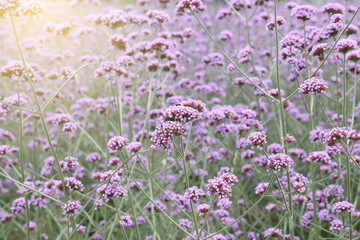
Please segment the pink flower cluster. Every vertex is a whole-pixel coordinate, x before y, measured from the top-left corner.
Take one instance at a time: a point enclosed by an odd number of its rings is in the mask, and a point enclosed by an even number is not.
[[[254,132],[249,134],[251,135],[248,136],[248,142],[252,144],[255,147],[262,149],[265,144],[267,143],[266,138],[266,133],[262,131],[258,132]]]
[[[261,194],[265,192],[269,185],[269,183],[267,182],[265,183],[259,183],[255,189],[255,194]]]
[[[64,210],[63,212],[64,216],[66,214],[70,216],[74,216],[77,215],[82,206],[81,205],[79,201],[70,201],[69,199],[68,203],[63,206],[63,210]]]
[[[324,80],[317,78],[314,77],[307,80],[303,83],[300,85],[300,89],[299,92],[303,94],[312,94],[312,95],[321,93],[325,91],[328,87],[327,83]]]
[[[184,197],[191,200],[196,202],[197,201],[202,197],[206,196],[205,195],[204,191],[201,189],[200,189],[196,186],[192,187],[191,187],[187,189],[186,190],[184,194]]]
[[[317,151],[310,153],[309,157],[311,161],[316,162],[320,162],[325,164],[329,164],[331,163],[331,159],[329,155],[326,151]]]
[[[286,170],[290,170],[289,169],[294,162],[293,161],[291,157],[285,154],[281,153],[276,153],[278,154],[273,154],[269,156],[267,161],[268,171],[273,170],[276,172],[280,171],[282,167],[283,168]]]
[[[200,0],[180,0],[180,1],[176,6],[176,12],[181,13],[187,11],[185,10],[195,11],[197,9],[202,9],[204,7],[202,1]]]
[[[184,130],[180,122],[168,121],[157,126],[155,131],[154,132],[151,137],[151,141],[153,141],[157,147],[163,148],[166,152],[170,153],[172,148],[173,144],[172,140],[174,136],[181,136],[184,134]]]
[[[346,201],[342,201],[340,202],[334,203],[332,207],[332,211],[333,213],[340,212],[340,213],[345,212],[353,213],[354,211],[354,205]]]
[[[231,196],[231,188],[234,184],[238,182],[238,180],[236,176],[230,173],[226,173],[218,177],[216,177],[212,179],[208,180],[207,187],[210,194],[219,197],[220,199],[225,198]]]
[[[169,106],[163,113],[160,119],[164,122],[169,121],[174,121],[184,123],[193,121],[198,119],[200,115],[199,111],[191,107],[181,106]]]
[[[113,137],[108,141],[107,146],[110,152],[111,151],[115,151],[119,150],[123,147],[128,145],[129,144],[129,140],[127,138],[120,136],[117,136]]]
[[[329,146],[333,146],[337,143],[342,139],[348,135],[348,131],[343,127],[337,127],[327,131],[324,136],[325,139],[325,143]]]

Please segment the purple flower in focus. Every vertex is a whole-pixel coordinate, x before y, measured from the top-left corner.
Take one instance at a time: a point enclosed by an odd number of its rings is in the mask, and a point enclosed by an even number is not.
[[[330,224],[331,225],[329,229],[332,233],[333,232],[340,230],[344,228],[342,221],[336,219],[336,220],[331,221]]]
[[[64,209],[63,213],[64,215],[67,214],[70,216],[74,216],[77,215],[82,206],[81,205],[79,201],[70,201],[69,199],[68,203],[63,206],[63,211]]]
[[[188,199],[192,200],[196,202],[197,201],[202,197],[206,195],[205,194],[203,190],[198,188],[197,186],[193,186],[195,187],[191,187],[187,189],[186,190],[184,194],[184,197]]]
[[[282,167],[283,168],[286,170],[290,170],[289,169],[293,163],[293,160],[289,156],[282,153],[276,153],[278,154],[273,154],[268,157],[267,165],[269,169],[268,170],[268,171],[273,170],[276,172],[280,171]]]
[[[340,213],[345,212],[353,213],[354,212],[354,208],[353,204],[350,203],[346,201],[341,201],[343,202],[338,202],[333,204],[332,209],[332,211],[333,213],[340,212]]]
[[[313,77],[315,78],[311,78],[305,81],[304,83],[300,84],[300,88],[299,92],[302,94],[310,94],[312,95],[324,92],[328,87],[327,83],[324,80],[320,79]]]
[[[129,144],[129,140],[127,138],[120,136],[115,136],[110,139],[107,144],[109,151],[111,150],[114,151],[120,150],[121,148]]]

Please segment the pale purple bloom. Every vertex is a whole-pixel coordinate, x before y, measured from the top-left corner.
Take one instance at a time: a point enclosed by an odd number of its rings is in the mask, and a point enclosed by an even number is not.
[[[79,201],[68,201],[68,203],[63,206],[63,211],[64,209],[63,213],[64,215],[67,214],[70,216],[74,216],[77,215],[82,206],[81,205]]]

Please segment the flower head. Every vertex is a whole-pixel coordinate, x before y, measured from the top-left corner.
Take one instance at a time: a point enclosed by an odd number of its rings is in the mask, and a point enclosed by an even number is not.
[[[343,127],[338,127],[334,128],[325,133],[324,137],[325,139],[325,143],[329,146],[333,146],[339,141],[343,138],[347,136],[348,135],[348,131]]]
[[[342,221],[336,219],[336,220],[331,221],[330,224],[331,225],[329,230],[332,232],[334,232],[340,230],[344,228],[343,223]]]
[[[265,144],[267,143],[266,138],[266,133],[262,131],[260,132],[256,132],[250,133],[250,134],[248,138],[248,142],[252,144],[255,147],[262,149]]]
[[[267,170],[273,170],[276,172],[280,171],[282,167],[283,168],[286,170],[288,170],[291,166],[293,163],[293,162],[292,158],[285,154],[281,153],[276,153],[278,154],[273,154],[268,157],[267,165],[269,169]]]
[[[172,138],[175,136],[182,136],[184,133],[184,129],[180,122],[168,121],[162,124],[157,126],[156,129],[152,135],[151,140],[152,141],[154,142],[157,147],[163,148],[166,152],[170,153],[173,145]]]
[[[328,87],[327,83],[324,80],[317,78],[314,77],[307,80],[303,83],[300,85],[300,89],[299,92],[303,94],[309,94],[313,95],[316,94],[321,93],[327,89]]]
[[[129,144],[129,140],[127,138],[120,136],[115,136],[110,139],[107,144],[109,150],[115,151],[119,150],[123,147]]]
[[[304,21],[309,20],[314,13],[315,13],[315,9],[311,6],[307,5],[301,5],[294,7],[291,11],[291,15],[295,17]]]
[[[203,4],[201,0],[181,0],[176,6],[176,12],[181,13],[186,11],[187,10],[193,11],[199,8],[203,8]]]
[[[340,212],[340,213],[345,212],[353,213],[354,211],[354,205],[346,201],[341,201],[343,202],[338,202],[333,204],[332,209],[332,211],[333,213]]]
[[[354,49],[357,48],[357,42],[355,40],[349,39],[342,39],[340,40],[339,40],[334,49],[335,51],[340,52],[345,54],[346,53],[349,51]]]
[[[123,215],[120,219],[119,223],[123,226],[127,227],[131,227],[134,226],[134,223],[130,216],[126,215],[124,217]]]
[[[69,199],[68,203],[63,206],[63,211],[64,209],[63,213],[64,215],[67,214],[70,216],[74,216],[77,215],[82,206],[81,205],[79,201],[70,201]]]
[[[193,186],[195,187],[191,187],[187,189],[186,190],[184,194],[184,197],[188,199],[190,199],[194,201],[198,201],[201,197],[205,196],[205,194],[203,190],[198,188],[197,186]]]

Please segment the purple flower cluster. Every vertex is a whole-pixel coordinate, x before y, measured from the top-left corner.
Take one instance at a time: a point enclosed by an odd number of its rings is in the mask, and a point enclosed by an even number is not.
[[[327,89],[328,89],[328,85],[327,84],[324,80],[317,78],[314,77],[307,80],[303,83],[300,85],[300,89],[299,92],[303,94],[313,94],[311,95],[322,93]]]
[[[151,139],[155,144],[158,147],[162,148],[169,154],[173,145],[173,136],[182,136],[185,132],[184,128],[184,124],[191,121],[198,120],[200,116],[200,112],[206,111],[205,104],[197,100],[190,99],[183,102],[177,106],[171,106],[161,113],[160,119],[162,123],[156,127],[155,131],[152,134]]]
[[[348,135],[348,131],[343,127],[337,127],[327,131],[324,136],[325,142],[328,146],[333,146],[341,140]]]
[[[291,15],[297,18],[297,19],[304,20],[302,21],[310,20],[311,16],[313,16],[315,12],[315,10],[312,6],[308,5],[301,5],[294,7],[291,11]]]
[[[291,157],[285,154],[281,153],[276,153],[278,154],[273,154],[269,156],[267,161],[268,171],[273,170],[276,172],[280,171],[282,167],[283,168],[286,170],[290,170],[289,169],[292,165],[294,162]]]
[[[177,136],[181,136],[184,134],[184,130],[182,124],[178,122],[168,121],[157,126],[156,129],[152,135],[151,140],[152,141],[154,142],[157,147],[163,148],[166,152],[170,153],[173,145],[173,137]]]
[[[297,173],[295,175],[291,177],[291,183],[295,192],[301,193],[305,192],[307,186],[309,181],[308,180],[306,177],[301,174]]]
[[[309,157],[311,161],[316,162],[320,162],[325,164],[329,164],[331,163],[331,159],[329,155],[326,151],[317,151],[310,153]]]
[[[70,191],[74,191],[76,190],[81,192],[84,191],[84,186],[81,181],[78,180],[74,177],[65,177],[65,180],[66,186]]]
[[[339,220],[336,219],[336,220],[331,221],[330,224],[331,225],[329,230],[332,232],[335,232],[340,230],[344,228],[343,222]]]
[[[170,106],[163,112],[161,118],[159,119],[164,122],[169,121],[173,121],[183,123],[190,122],[198,119],[200,115],[198,110],[195,109],[191,107],[181,106]]]
[[[180,1],[176,6],[176,12],[181,13],[187,11],[185,10],[195,11],[197,9],[202,9],[204,6],[201,0],[180,0]]]
[[[261,194],[265,192],[269,185],[269,183],[267,182],[265,183],[259,183],[255,189],[255,194]]]
[[[212,179],[208,180],[207,186],[208,190],[208,192],[212,195],[214,195],[221,199],[226,198],[231,196],[231,188],[234,184],[238,182],[238,180],[236,176],[230,173],[226,173],[218,177],[216,177]]]
[[[23,197],[21,197],[16,199],[12,202],[11,211],[14,213],[20,214],[24,214],[25,212],[26,205],[25,202],[25,198]]]
[[[272,237],[283,237],[282,231],[283,230],[274,228],[270,228],[268,229],[264,232],[264,236],[265,238]]]
[[[139,142],[131,142],[127,147],[128,151],[133,154],[134,154],[140,151],[142,144]]]
[[[119,221],[120,224],[125,227],[130,227],[134,226],[134,223],[130,216],[125,215],[127,216],[121,216],[120,220]]]
[[[332,208],[332,212],[334,213],[339,212],[341,213],[346,212],[353,213],[354,211],[354,205],[346,201],[341,201],[343,202],[338,202],[333,204]]]
[[[127,190],[122,186],[118,184],[114,183],[109,183],[111,184],[106,184],[102,185],[97,189],[97,193],[101,196],[103,196],[106,202],[110,200],[111,198],[115,198],[124,197],[128,195]]]
[[[258,132],[256,132],[250,133],[250,134],[248,138],[248,142],[252,144],[255,147],[262,149],[265,144],[267,143],[266,138],[266,133],[262,131]]]
[[[184,197],[191,200],[196,202],[197,201],[202,197],[206,196],[205,195],[204,191],[201,189],[200,189],[196,186],[192,187],[191,187],[187,189],[186,190],[184,194]]]
[[[339,40],[334,49],[337,51],[345,54],[346,53],[349,51],[354,49],[357,48],[357,42],[355,40],[351,39],[343,39]]]
[[[123,147],[128,145],[129,144],[129,140],[127,138],[120,136],[117,136],[113,137],[108,141],[107,146],[110,152],[111,151],[117,151],[121,149]]]
[[[127,50],[128,44],[128,39],[127,39],[120,35],[113,35],[112,37],[111,35],[110,41],[113,46],[120,50],[125,51]]]
[[[63,213],[65,216],[65,214],[70,216],[74,216],[77,215],[82,206],[79,201],[68,201],[68,203],[63,206],[63,211],[64,209]]]
[[[62,169],[62,171],[67,172],[74,171],[79,165],[78,159],[74,157],[68,156],[67,158],[66,156],[64,160],[59,162],[60,165]]]

